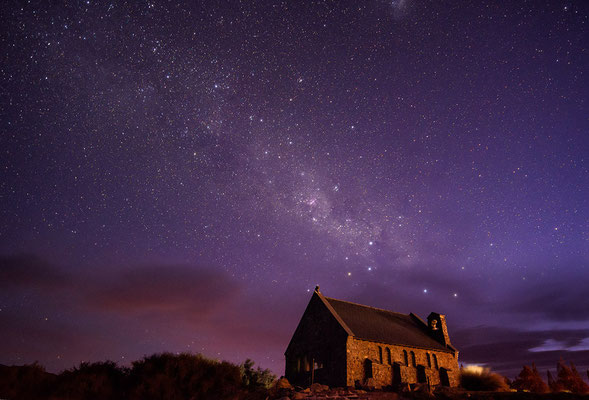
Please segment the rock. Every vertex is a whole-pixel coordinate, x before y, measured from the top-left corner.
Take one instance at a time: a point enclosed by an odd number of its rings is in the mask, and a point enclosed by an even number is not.
[[[321,383],[315,383],[310,386],[310,390],[315,393],[320,392],[328,391],[329,390],[329,386],[320,384]]]
[[[307,398],[307,394],[305,393],[300,392],[296,392],[293,397],[294,400],[299,400]]]
[[[432,392],[432,390],[431,386],[426,383],[417,383],[413,389],[414,392]]]
[[[441,386],[439,386],[435,388],[434,392],[436,399],[445,400],[455,399],[460,397],[461,393],[463,393],[463,390],[459,388],[453,388]]]
[[[285,397],[281,397],[280,399],[277,400],[292,400],[287,396],[283,396]]]
[[[310,388],[306,388],[301,391],[305,393],[310,393],[311,391],[311,389]]]
[[[292,390],[293,388],[293,387],[286,378],[282,377],[283,378],[278,379],[275,385],[275,388],[278,389],[287,389]]]
[[[378,384],[377,383],[374,378],[366,378],[362,383],[360,388],[368,390],[381,389],[381,386]]]

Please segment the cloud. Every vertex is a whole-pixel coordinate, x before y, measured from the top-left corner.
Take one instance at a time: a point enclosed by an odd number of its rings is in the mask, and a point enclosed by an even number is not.
[[[584,321],[589,320],[589,307],[587,307],[587,286],[586,281],[577,277],[587,275],[587,262],[580,261],[571,265],[560,265],[550,273],[543,276],[534,283],[520,287],[519,290],[504,301],[510,304],[508,308],[515,312],[542,315],[546,319],[557,321]]]
[[[53,264],[33,255],[18,255],[16,256],[0,256],[0,288],[18,293],[31,292],[35,299],[47,303],[59,303],[64,307],[75,299],[78,306],[111,312],[129,313],[138,312],[169,312],[183,310],[190,310],[195,313],[204,313],[214,308],[216,304],[226,301],[237,294],[240,289],[238,283],[222,271],[198,265],[159,265],[98,268],[92,270],[68,269]]]
[[[239,287],[236,282],[223,273],[210,268],[194,266],[154,265],[145,267],[129,268],[123,271],[117,271],[102,282],[88,295],[88,301],[94,308],[112,312],[131,313],[139,313],[190,312],[194,314],[201,314],[210,312],[220,303],[224,303],[239,292]]]
[[[106,358],[121,361],[160,351],[202,351],[209,355],[215,350],[233,346],[240,338],[231,335],[233,322],[245,317],[239,315],[239,298],[242,294],[242,285],[223,271],[200,265],[160,265],[113,267],[100,266],[92,269],[66,268],[30,255],[14,256],[0,256],[0,333],[3,339],[0,343],[0,363],[17,364],[29,363],[38,360],[50,370],[55,371],[72,366],[83,360],[101,360]],[[208,344],[218,342],[214,350]],[[249,327],[246,320],[244,330]]]
[[[548,339],[544,341],[544,343],[539,346],[534,347],[529,349],[530,352],[540,352],[553,351],[566,350],[567,348],[564,342],[562,342],[552,339]]]
[[[275,284],[247,287],[220,269],[196,264],[188,265],[157,265],[97,266],[91,269],[67,268],[30,255],[18,256],[0,256],[0,338],[0,364],[20,364],[38,361],[54,372],[77,365],[81,361],[113,360],[122,364],[152,353],[166,351],[191,351],[240,363],[248,357],[256,360],[259,365],[272,368],[282,374],[284,350],[308,298],[297,296],[284,296],[284,287]],[[297,310],[292,314],[285,315],[285,310]]]
[[[582,339],[577,343],[573,345],[569,345],[565,342],[552,339],[545,340],[543,344],[529,349],[530,352],[538,352],[561,351],[575,352],[578,351],[589,351],[589,337]]]
[[[20,255],[0,255],[0,288],[6,289],[13,288],[55,289],[63,286],[65,281],[66,275],[58,267],[32,255],[22,254]]]
[[[589,337],[587,337],[578,342],[576,345],[568,347],[567,350],[570,351],[589,351]]]

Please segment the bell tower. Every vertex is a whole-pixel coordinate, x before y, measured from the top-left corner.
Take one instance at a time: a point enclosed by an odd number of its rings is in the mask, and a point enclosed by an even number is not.
[[[431,337],[432,336],[441,343],[446,346],[451,344],[449,337],[446,323],[445,319],[445,315],[440,314],[432,312],[427,318],[428,322],[428,326]]]

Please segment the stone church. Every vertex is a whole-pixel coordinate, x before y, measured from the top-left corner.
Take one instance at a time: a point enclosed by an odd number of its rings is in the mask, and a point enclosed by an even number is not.
[[[457,386],[459,382],[458,350],[451,345],[444,315],[431,312],[426,323],[413,313],[407,315],[326,297],[316,288],[285,352],[286,364],[285,376],[293,384],[305,386],[315,382],[335,387],[355,386],[359,384],[380,387],[419,383],[428,383],[432,385]]]

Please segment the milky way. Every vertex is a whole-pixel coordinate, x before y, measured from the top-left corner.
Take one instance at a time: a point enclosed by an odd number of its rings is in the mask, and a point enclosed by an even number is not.
[[[471,2],[370,0],[366,1],[283,1],[129,2],[3,3],[1,36],[0,239],[0,302],[1,364],[39,361],[55,371],[85,360],[111,359],[122,363],[155,351],[192,351],[237,362],[249,357],[281,374],[285,347],[316,283],[326,295],[403,312],[444,312],[463,362],[486,363],[505,373],[514,375],[524,362],[551,368],[560,357],[588,366],[589,308],[585,295],[589,272],[588,69],[589,7],[583,2]]]

